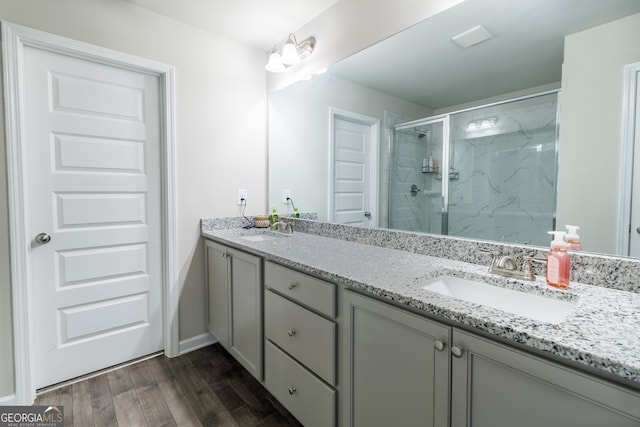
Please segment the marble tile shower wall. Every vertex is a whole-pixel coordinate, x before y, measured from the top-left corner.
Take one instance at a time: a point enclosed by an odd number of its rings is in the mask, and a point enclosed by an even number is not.
[[[418,139],[418,134],[413,128],[397,131],[392,150],[390,174],[390,224],[391,228],[411,231],[434,232],[440,232],[440,211],[442,207],[441,188],[441,182],[435,179],[435,174],[422,173],[422,161],[430,156],[442,163],[442,134],[430,128],[430,134]],[[413,184],[420,190],[415,194],[410,191]]]
[[[546,231],[553,229],[553,214],[555,210],[556,122],[556,103],[542,96],[534,106],[530,101],[507,104],[502,109],[490,114],[499,116],[498,130],[489,135],[469,138],[466,128],[469,121],[469,114],[454,115],[451,122],[452,132],[451,150],[452,164],[459,172],[459,181],[450,181],[449,235],[546,246],[549,240]]]

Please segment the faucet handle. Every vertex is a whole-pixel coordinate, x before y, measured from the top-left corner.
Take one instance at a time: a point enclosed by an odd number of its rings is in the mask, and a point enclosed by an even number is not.
[[[533,280],[535,279],[535,274],[531,266],[531,261],[542,263],[546,263],[546,259],[544,258],[540,258],[534,255],[535,256],[524,256],[524,261],[522,271],[523,269],[523,275],[525,275]]]

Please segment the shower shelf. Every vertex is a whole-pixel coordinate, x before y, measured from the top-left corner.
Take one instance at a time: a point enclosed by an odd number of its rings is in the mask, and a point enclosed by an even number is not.
[[[459,180],[459,171],[456,169],[452,167],[449,171],[449,181],[452,181]],[[442,173],[438,173],[436,176],[436,180],[442,180]]]

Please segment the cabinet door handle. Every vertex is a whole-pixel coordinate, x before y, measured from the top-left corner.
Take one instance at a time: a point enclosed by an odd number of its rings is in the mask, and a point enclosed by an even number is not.
[[[445,346],[446,346],[444,342],[440,340],[436,340],[435,342],[434,340],[434,346],[436,350],[440,352],[444,350]]]
[[[290,395],[293,395],[297,391],[295,387],[296,386],[293,386],[289,387],[288,391]]]
[[[294,282],[291,282],[288,287],[289,290],[293,290],[294,288],[298,287],[298,283]]]
[[[462,357],[463,353],[463,349],[457,346],[453,346],[451,350],[451,352],[454,357],[458,358]]]
[[[290,329],[288,330],[288,334],[291,338],[292,337],[296,334],[296,330],[294,329]]]

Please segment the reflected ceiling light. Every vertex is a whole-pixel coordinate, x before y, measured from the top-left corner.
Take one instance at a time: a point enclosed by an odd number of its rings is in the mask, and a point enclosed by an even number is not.
[[[299,43],[296,40],[294,34],[290,34],[280,53],[276,45],[272,50],[269,56],[268,62],[265,67],[266,70],[272,72],[280,72],[285,71],[286,67],[297,64],[312,53],[315,47],[316,39],[312,36],[311,36]]]
[[[491,117],[487,118],[475,120],[470,121],[467,126],[466,129],[467,132],[471,132],[475,131],[488,129],[496,125],[498,121],[498,117]]]

